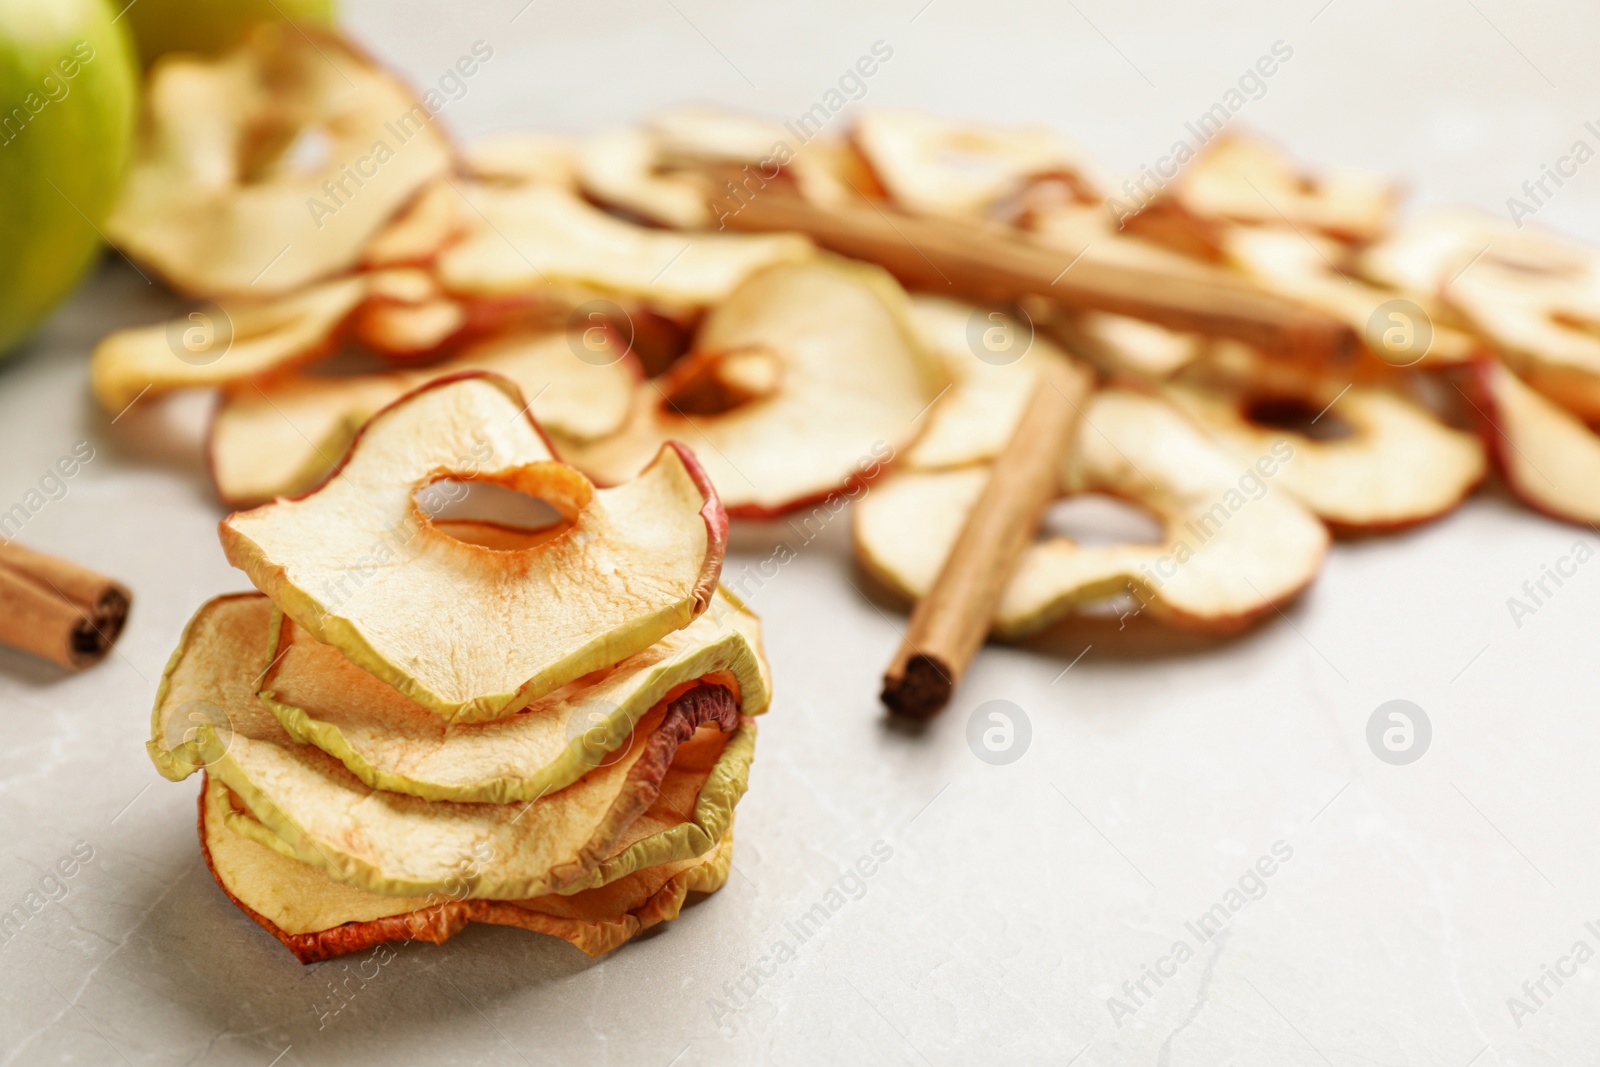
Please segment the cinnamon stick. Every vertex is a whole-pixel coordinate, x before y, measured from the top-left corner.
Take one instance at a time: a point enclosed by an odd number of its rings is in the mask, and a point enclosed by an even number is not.
[[[1175,330],[1236,339],[1272,352],[1315,358],[1343,358],[1355,354],[1358,342],[1349,325],[1326,313],[1266,291],[1245,278],[1202,266],[1181,274],[1072,256],[1000,230],[957,221],[919,217],[870,200],[823,206],[771,186],[738,203],[735,209],[713,202],[722,226],[742,231],[793,231],[805,234],[827,249],[881,265],[909,285],[982,301],[1014,301],[1024,296],[1043,296],[1070,308],[1100,310],[1146,320]]]
[[[131,594],[124,586],[75,563],[8,543],[0,543],[0,642],[71,669],[80,670],[101,661],[122,631],[131,602]]]
[[[886,672],[881,699],[892,711],[922,718],[944,707],[987,634],[1005,585],[1025,547],[1032,541],[1047,505],[1060,487],[1060,472],[1069,453],[1079,413],[1092,385],[1091,375],[1081,367],[1052,360],[1043,365],[1040,382],[1005,449],[993,465],[988,480],[930,591],[915,605],[904,640]]]

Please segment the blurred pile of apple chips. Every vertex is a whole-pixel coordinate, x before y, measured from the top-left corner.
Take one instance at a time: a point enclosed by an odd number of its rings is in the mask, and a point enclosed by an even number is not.
[[[1100,381],[1060,470],[1062,495],[1108,494],[1150,514],[1161,535],[1135,543],[1090,544],[1052,533],[1027,548],[993,622],[997,635],[1021,635],[1119,598],[1163,624],[1230,631],[1270,614],[1315,579],[1332,538],[1401,530],[1442,517],[1475,491],[1491,468],[1526,505],[1574,524],[1600,518],[1600,251],[1562,235],[1461,210],[1402,217],[1397,185],[1361,172],[1304,170],[1271,143],[1230,129],[1216,134],[1174,175],[1111,186],[1076,145],[1054,133],[870,109],[828,131],[694,107],[588,137],[509,132],[461,148],[405,83],[329,31],[266,26],[219,59],[167,55],[152,69],[132,172],[107,231],[123,252],[197,305],[180,319],[110,334],[93,355],[92,391],[110,416],[178,389],[217,392],[207,447],[217,494],[238,511],[222,524],[224,547],[260,590],[203,606],[173,657],[156,711],[151,753],[169,778],[207,769],[200,830],[214,870],[232,898],[306,960],[393,938],[441,939],[470,920],[525,925],[600,952],[677,910],[687,891],[716,887],[727,874],[732,818],[769,688],[754,617],[717,586],[727,520],[853,508],[854,549],[862,569],[904,598],[927,592],[1049,361],[1089,363]],[[828,253],[797,232],[749,232],[738,216],[765,196],[826,210],[849,204],[1059,253],[1063,276],[1079,262],[1131,266],[1168,280],[1221,277],[1337,321],[1352,339],[1344,356],[1273,350],[996,287],[994,306],[964,302],[983,278],[909,294],[883,266]],[[544,525],[520,526],[430,507],[438,487],[536,496],[553,509]]]

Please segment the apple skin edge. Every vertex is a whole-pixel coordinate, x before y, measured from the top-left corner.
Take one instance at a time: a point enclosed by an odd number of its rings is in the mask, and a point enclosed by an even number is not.
[[[716,591],[728,544],[729,517],[709,477],[688,447],[674,441],[663,445],[652,466],[669,450],[677,456],[705,501],[699,513],[706,525],[707,540],[706,551],[700,573],[691,591],[694,601],[694,615],[698,616],[708,608]],[[369,426],[392,409],[425,392],[468,379],[482,378],[500,388],[521,406],[523,416],[552,456],[560,462],[559,451],[531,412],[517,385],[502,375],[489,371],[473,370],[442,376],[405,393],[377,412],[358,430],[345,454],[322,482],[302,494],[279,499],[302,500],[317,492],[341,471],[362,442]],[[231,515],[219,521],[219,535],[226,549],[231,542],[228,526]]]
[[[1496,373],[1515,374],[1492,356],[1486,355],[1474,360],[1471,366],[1471,387],[1477,395],[1474,404],[1480,417],[1480,432],[1501,481],[1516,500],[1534,512],[1565,523],[1593,528],[1593,523],[1582,515],[1565,512],[1535,497],[1524,489],[1519,479],[1513,475],[1508,450],[1515,447],[1509,435],[1501,426],[1501,407],[1493,380]]]
[[[215,866],[206,840],[206,810],[207,776],[203,775],[198,804],[198,827],[200,847],[205,864],[219,888],[237,908],[279,941],[303,964],[310,964],[361,951],[389,941],[422,941],[442,943],[465,927],[471,919],[470,910],[462,901],[448,901],[432,908],[368,922],[352,922],[326,930],[303,934],[289,934],[234,895],[227,887]]]
[[[688,447],[676,441],[668,441],[663,447],[663,453],[668,449],[674,451],[704,498],[704,504],[700,512],[707,529],[707,551],[704,565],[693,591],[695,599],[695,616],[704,613],[716,591],[728,544],[729,530],[729,515],[708,475]]]

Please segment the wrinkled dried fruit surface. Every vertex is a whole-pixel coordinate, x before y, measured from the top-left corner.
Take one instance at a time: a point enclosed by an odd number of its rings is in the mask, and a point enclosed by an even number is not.
[[[690,623],[711,601],[726,542],[726,517],[709,482],[685,449],[664,446],[641,476],[617,488],[597,490],[582,474],[556,459],[512,383],[490,375],[438,380],[398,401],[367,423],[339,470],[311,494],[231,515],[220,530],[227,557],[297,623],[409,697],[451,722],[497,719],[591,671],[608,666]],[[573,524],[557,537],[526,548],[504,552],[460,541],[432,524],[413,496],[448,477],[489,482],[545,500]]]
[[[448,360],[416,370],[345,376],[303,375],[242,383],[225,392],[212,424],[209,440],[210,466],[219,497],[238,508],[308,491],[336,467],[365,421],[397,398],[435,378],[476,370],[503,375],[531,399],[531,410],[541,427],[560,440],[585,441],[604,437],[623,426],[640,380],[636,365],[619,352],[613,361],[575,359],[578,336],[560,332],[508,332],[470,346]]]
[[[283,294],[353,266],[375,234],[409,201],[451,165],[451,149],[428,111],[400,82],[337,37],[320,31],[269,25],[259,28],[242,46],[215,60],[173,55],[157,65],[148,83],[142,132],[122,196],[105,229],[115,244],[180,290],[193,295],[262,298]]]
[[[675,747],[668,765],[643,778],[631,773],[652,750],[644,743],[569,786],[533,801],[510,804],[456,804],[370,789],[324,751],[293,742],[250,692],[271,656],[271,609],[264,597],[236,596],[211,601],[193,619],[164,677],[153,720],[152,756],[177,778],[201,766],[240,797],[251,817],[226,820],[234,828],[343,882],[381,894],[407,896],[448,893],[467,899],[514,899],[605,884],[640,869],[704,855],[725,835],[746,780],[754,742],[754,721],[737,715],[700,730]],[[192,728],[193,740],[171,747],[197,708],[210,708]]]
[[[536,798],[568,785],[598,766],[623,758],[625,747],[651,737],[672,698],[703,679],[728,687],[746,716],[765,712],[770,696],[757,619],[721,594],[706,614],[640,652],[531,703],[517,714],[494,722],[451,725],[373,677],[281,615],[274,622],[279,637],[259,694],[293,737],[332,754],[367,785],[436,800],[503,803]]]

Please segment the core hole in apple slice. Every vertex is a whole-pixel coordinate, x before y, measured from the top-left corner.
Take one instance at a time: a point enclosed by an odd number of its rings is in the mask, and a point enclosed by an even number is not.
[[[1287,431],[1318,441],[1338,440],[1354,436],[1356,429],[1329,409],[1318,410],[1299,397],[1260,397],[1247,404],[1244,411],[1245,418],[1259,426]]]
[[[437,530],[459,541],[499,551],[515,551],[552,540],[573,527],[573,520],[555,504],[545,498],[492,482],[446,477],[433,482],[413,494],[413,499]]]
[[[545,543],[572,529],[582,511],[594,497],[594,487],[577,471],[557,462],[538,462],[489,475],[442,474],[421,485],[410,497],[435,529],[448,536],[503,553]]]
[[[1039,541],[1066,538],[1081,546],[1097,546],[1131,544],[1158,545],[1166,540],[1163,523],[1151,513],[1131,503],[1110,495],[1098,493],[1082,493],[1059,499],[1047,508],[1035,539]]]

